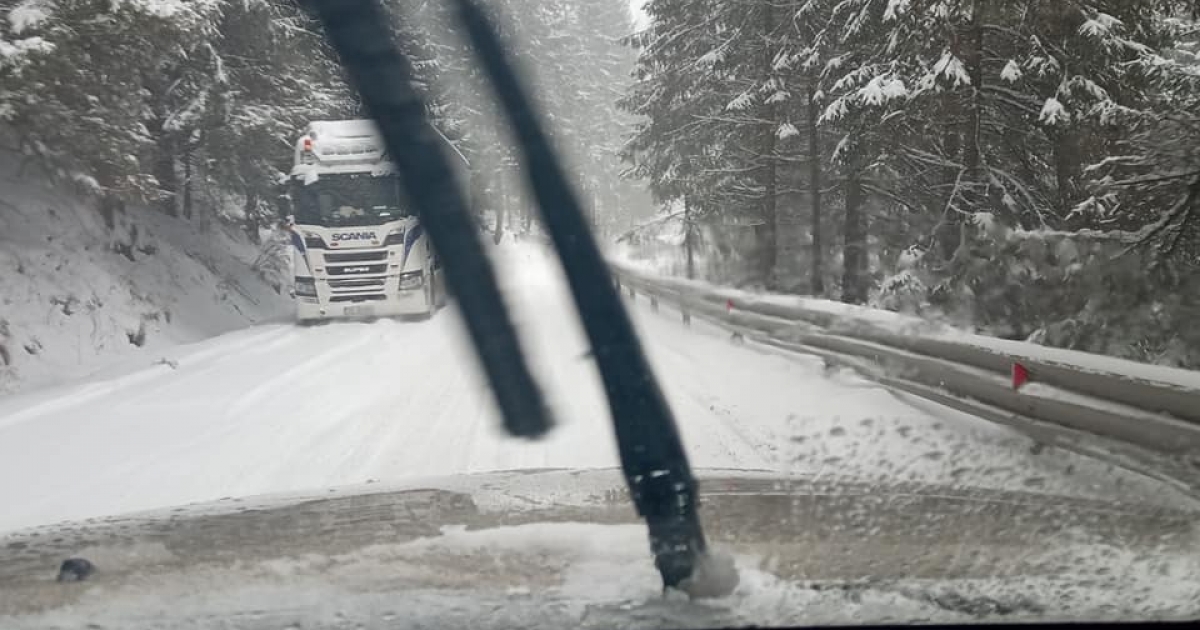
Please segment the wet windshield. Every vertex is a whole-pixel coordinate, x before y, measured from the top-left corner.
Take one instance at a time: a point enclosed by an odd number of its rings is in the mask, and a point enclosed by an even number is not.
[[[325,174],[311,184],[294,180],[290,190],[296,224],[329,227],[341,227],[378,225],[412,215],[403,206],[399,179],[395,176],[381,176],[338,174]]]
[[[0,630],[56,628],[680,628],[1195,619],[1200,616],[1200,87],[1200,4],[1193,0],[250,0],[0,0]]]

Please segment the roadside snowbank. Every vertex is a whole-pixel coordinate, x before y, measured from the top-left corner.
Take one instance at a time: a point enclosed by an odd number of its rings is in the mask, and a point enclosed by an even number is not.
[[[654,275],[668,281],[674,287],[705,292],[728,300],[735,309],[748,309],[758,306],[777,306],[802,314],[800,319],[823,325],[830,324],[839,330],[852,330],[859,327],[903,335],[913,335],[979,347],[1020,358],[1065,366],[1081,371],[1112,374],[1134,379],[1160,383],[1188,390],[1200,390],[1200,372],[1177,368],[1137,362],[1121,358],[981,335],[944,323],[895,312],[812,297],[763,293],[722,287],[702,281],[685,279],[664,274],[661,267],[650,261],[628,258],[618,249],[610,252],[610,261],[632,272]]]
[[[126,355],[145,355],[182,342],[192,342],[289,313],[287,295],[278,295],[251,269],[258,249],[235,229],[215,222],[205,227],[136,206],[116,215],[110,230],[95,203],[53,184],[33,167],[20,170],[18,156],[0,151],[0,395],[38,385],[51,384],[85,374],[102,363]]]

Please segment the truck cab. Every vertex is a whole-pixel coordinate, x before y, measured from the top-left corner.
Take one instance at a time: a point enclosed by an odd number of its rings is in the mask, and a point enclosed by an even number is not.
[[[416,315],[431,316],[444,302],[445,291],[439,261],[414,211],[406,201],[396,169],[388,159],[383,141],[372,120],[313,121],[296,143],[294,165],[286,180],[284,195],[289,214],[287,222],[293,246],[297,319],[302,323],[334,319],[348,319]]]

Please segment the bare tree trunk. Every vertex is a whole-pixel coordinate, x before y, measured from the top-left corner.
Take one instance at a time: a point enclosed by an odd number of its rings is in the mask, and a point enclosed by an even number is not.
[[[867,293],[867,233],[865,217],[862,206],[863,194],[861,183],[856,179],[858,175],[857,171],[852,173],[845,185],[845,198],[842,301],[854,304],[866,303]]]
[[[964,220],[964,213],[984,211],[988,208],[986,178],[983,171],[980,137],[982,115],[983,49],[984,41],[983,14],[987,0],[973,0],[971,20],[965,31],[953,35],[952,47],[964,60],[971,85],[966,89],[969,97],[965,106],[962,132],[963,186],[960,204],[952,204],[962,211],[951,208],[940,227],[938,238],[943,260],[952,260],[965,241],[967,225]],[[957,186],[952,189],[952,195],[957,191]]]
[[[156,144],[155,159],[153,167],[153,172],[162,198],[157,203],[159,209],[170,216],[178,216],[177,200],[178,178],[176,171],[177,158],[173,144],[165,133],[161,133]]]
[[[116,225],[115,221],[117,212],[124,212],[124,202],[113,192],[106,190],[102,195],[99,201],[99,209],[107,229],[111,230],[115,229]]]
[[[592,233],[597,234],[596,200],[593,190],[582,173],[581,173],[577,180],[577,189],[579,192],[579,202],[583,205],[582,210],[584,214]]]
[[[983,42],[982,13],[987,0],[975,0],[969,29],[966,59],[967,68],[971,81],[971,97],[967,112],[966,129],[964,149],[964,165],[970,180],[975,186],[982,186],[984,181],[982,166],[980,143],[983,70],[982,72]]]
[[[605,238],[607,234],[607,226],[602,224],[600,218],[600,209],[602,206],[601,197],[597,187],[593,186],[591,197],[591,208],[593,231],[597,238]]]
[[[768,158],[764,178],[764,197],[762,209],[762,219],[764,223],[760,243],[762,250],[762,274],[768,285],[772,286],[776,284],[774,273],[777,262],[777,234],[778,228],[776,166],[774,158]],[[775,136],[773,131],[768,131],[765,135],[770,136],[765,143],[764,150],[769,154],[774,153],[774,142]]]
[[[695,279],[694,244],[694,228],[691,217],[690,203],[686,197],[684,199],[684,224],[685,228],[684,239],[687,269],[686,271],[688,279]]]
[[[762,272],[764,280],[768,286],[774,286],[779,282],[776,277],[778,216],[777,211],[777,165],[775,157],[776,147],[776,131],[778,127],[778,115],[777,106],[773,103],[767,103],[764,117],[768,122],[763,131],[762,146],[762,157],[766,162],[763,176],[764,192],[764,202],[762,208],[762,216],[764,227],[760,244],[763,248],[762,255]],[[770,3],[763,5],[762,33],[765,40],[774,30],[773,7]],[[764,79],[770,79],[774,57],[771,47],[764,42],[762,63]]]
[[[479,225],[483,225],[484,213],[489,203],[486,193],[487,183],[487,178],[483,171],[477,168],[473,168],[469,171],[468,178],[469,183],[468,190],[470,207],[474,210],[476,219]]]
[[[1078,149],[1079,144],[1077,134],[1073,131],[1065,131],[1057,134],[1054,139],[1054,155],[1059,212],[1060,216],[1066,217],[1076,202],[1077,183],[1080,170],[1079,160],[1081,153]]]
[[[499,244],[503,236],[503,227],[508,205],[506,173],[502,170],[497,180],[500,194],[498,196],[498,203],[496,207],[493,240],[495,244]]]
[[[983,43],[982,13],[987,0],[975,0],[967,38],[966,65],[971,80],[970,97],[966,114],[966,131],[964,139],[964,165],[966,177],[969,184],[967,191],[968,212],[987,211],[987,182],[983,169],[980,142],[982,113]],[[967,226],[963,214],[955,212],[953,218],[957,224],[958,242],[960,248],[965,239]]]
[[[245,228],[248,236],[253,243],[261,245],[261,240],[260,230],[261,224],[260,217],[258,211],[258,196],[256,192],[251,191],[246,194],[246,199],[244,204]]]
[[[810,268],[810,282],[812,294],[819,296],[825,293],[823,263],[824,247],[822,227],[823,214],[822,203],[822,159],[818,123],[818,116],[813,83],[809,82],[807,89],[807,120],[809,147],[809,185],[812,205],[811,230],[811,242],[812,246]]]
[[[183,216],[187,219],[192,219],[193,215],[193,196],[192,192],[193,166],[192,167],[193,153],[191,146],[185,149],[183,156],[184,176],[182,183],[183,189],[182,208]]]
[[[937,228],[936,237],[938,252],[942,260],[951,260],[960,242],[958,213],[955,209],[960,205],[961,167],[951,166],[944,169],[944,174],[950,193],[942,206],[948,214],[943,217]],[[943,149],[948,159],[957,161],[962,153],[963,139],[968,134],[966,125],[961,122],[963,115],[959,92],[949,91],[943,95],[943,102],[947,116],[948,124],[944,127],[943,138]]]

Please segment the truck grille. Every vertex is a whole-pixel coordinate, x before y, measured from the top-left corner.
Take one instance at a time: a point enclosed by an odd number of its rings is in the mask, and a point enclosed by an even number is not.
[[[366,252],[324,252],[324,258],[327,263],[378,262],[385,261],[387,257],[387,251],[370,251]]]
[[[328,281],[333,293],[356,291],[381,290],[385,287],[386,278],[361,278],[359,279],[332,279]]]
[[[330,301],[336,303],[380,301],[386,299],[387,281],[386,277],[388,252],[384,250],[370,251],[338,252],[323,252],[328,276],[327,282],[331,292]]]

